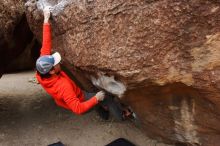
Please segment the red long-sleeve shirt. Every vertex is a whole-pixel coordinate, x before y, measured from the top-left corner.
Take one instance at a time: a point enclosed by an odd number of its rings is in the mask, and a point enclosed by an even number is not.
[[[60,74],[51,76],[50,78],[41,78],[41,76],[37,73],[36,72],[36,76],[39,82],[42,86],[47,92],[49,94],[53,97],[57,105],[58,105],[72,111],[73,112],[77,114],[81,114],[87,111],[97,104],[98,102],[95,96],[90,99],[86,101],[84,99],[84,95],[80,88],[62,71],[61,70]],[[41,51],[41,56],[46,55],[50,55],[51,53],[51,28],[49,23],[44,23],[43,28],[43,39]]]

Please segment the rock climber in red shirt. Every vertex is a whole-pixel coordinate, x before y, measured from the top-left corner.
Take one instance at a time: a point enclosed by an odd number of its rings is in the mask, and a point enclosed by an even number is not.
[[[44,14],[43,35],[43,39],[41,51],[40,56],[36,62],[36,68],[37,70],[36,77],[38,81],[47,92],[47,93],[51,95],[55,101],[57,105],[69,110],[77,114],[82,114],[86,112],[105,99],[105,93],[102,91],[98,91],[100,92],[94,94],[90,93],[83,92],[75,83],[75,82],[70,79],[65,72],[62,71],[60,65],[61,57],[59,53],[57,52],[51,55],[51,27],[49,22],[50,14],[50,8],[46,7],[44,10]],[[123,112],[109,97],[107,105],[111,107],[108,109],[114,113],[119,120],[123,119]],[[105,119],[109,118],[105,114]]]

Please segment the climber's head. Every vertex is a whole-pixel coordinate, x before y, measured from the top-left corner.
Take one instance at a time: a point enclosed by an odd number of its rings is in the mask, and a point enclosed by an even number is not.
[[[61,57],[59,53],[57,52],[51,55],[45,55],[38,58],[36,62],[36,68],[39,74],[43,76],[50,75],[57,73],[59,73],[61,69],[60,66]]]

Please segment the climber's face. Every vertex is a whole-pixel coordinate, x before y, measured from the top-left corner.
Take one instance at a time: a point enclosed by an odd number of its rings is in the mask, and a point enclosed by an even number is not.
[[[58,74],[60,73],[61,69],[60,63],[58,63],[58,64],[54,66],[55,73]]]
[[[58,64],[53,67],[53,68],[49,73],[52,75],[59,74],[61,70],[61,67],[59,62]]]

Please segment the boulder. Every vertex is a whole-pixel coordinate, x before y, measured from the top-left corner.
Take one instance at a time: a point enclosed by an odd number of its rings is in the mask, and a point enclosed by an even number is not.
[[[3,0],[5,1],[0,1],[0,76],[2,75],[7,67],[8,64],[12,61],[25,50],[26,46],[32,41],[33,37],[33,35],[29,28],[26,18],[25,11],[24,2],[21,0]],[[16,71],[16,68],[12,69]]]
[[[40,54],[40,52],[41,44],[35,39],[37,38],[33,38],[32,40],[17,57],[13,58],[13,60],[8,63],[7,67],[5,67],[4,72],[5,73],[15,72],[19,72],[27,70],[33,70],[35,69],[35,65],[36,61]]]
[[[220,126],[217,125],[220,121],[220,3],[215,0],[196,0],[192,1],[184,0],[119,0],[115,1],[109,0],[92,0],[82,1],[60,0],[30,0],[26,2],[26,13],[31,29],[41,42],[43,17],[42,16],[42,7],[49,5],[53,7],[52,14],[53,50],[61,53],[64,63],[72,72],[82,85],[88,90],[94,85],[119,96],[121,100],[132,108],[136,114],[145,132],[150,136],[169,143],[210,146],[217,146],[220,142]]]

